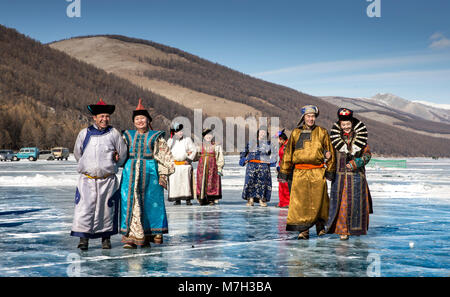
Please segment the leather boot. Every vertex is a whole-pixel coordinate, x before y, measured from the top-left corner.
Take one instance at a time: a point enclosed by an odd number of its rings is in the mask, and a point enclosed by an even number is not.
[[[318,236],[322,236],[326,234],[325,225],[323,222],[320,221],[316,223],[316,231]]]
[[[309,238],[309,230],[305,230],[307,231],[304,231],[299,234],[297,239],[300,240],[308,240]]]
[[[132,243],[125,243],[123,247],[125,249],[136,249],[137,247],[137,245]]]
[[[260,206],[263,207],[267,207],[267,203],[263,200],[261,198],[260,202]]]
[[[102,238],[102,249],[111,249],[111,245],[110,238]]]
[[[192,204],[191,200],[186,200],[186,205],[192,205]]]
[[[151,242],[155,243],[156,244],[162,244],[163,242],[163,235],[161,234],[155,234],[157,235],[152,235],[151,238]]]
[[[247,204],[245,205],[249,206],[253,206],[254,204],[254,199],[253,198],[249,198]]]
[[[87,238],[80,237],[80,239],[79,243],[77,247],[78,248],[83,251],[88,250],[88,245],[89,239]]]

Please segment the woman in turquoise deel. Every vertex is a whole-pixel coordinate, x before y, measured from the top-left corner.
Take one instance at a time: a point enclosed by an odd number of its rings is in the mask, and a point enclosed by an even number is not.
[[[151,242],[158,244],[163,242],[163,234],[168,232],[168,223],[164,200],[164,189],[167,189],[168,176],[175,171],[171,153],[164,138],[164,132],[152,130],[151,125],[152,118],[142,104],[143,100],[139,99],[139,104],[133,112],[133,120],[136,130],[124,130],[123,136],[128,146],[128,159],[125,164],[122,172],[121,189],[120,231],[125,248],[149,247]]]

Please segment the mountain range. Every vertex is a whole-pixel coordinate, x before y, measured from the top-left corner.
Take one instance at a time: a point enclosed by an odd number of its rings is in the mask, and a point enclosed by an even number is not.
[[[106,102],[119,106],[113,117],[114,125],[121,129],[131,128],[131,112],[137,104],[138,98],[142,98],[153,118],[153,128],[167,131],[171,120],[180,115],[193,120],[193,109],[202,108],[203,117],[216,116],[223,120],[227,117],[243,117],[254,116],[279,117],[281,126],[291,131],[298,123],[300,107],[307,104],[316,104],[320,110],[318,124],[329,129],[336,119],[337,108],[343,103],[354,109],[357,116],[367,124],[369,131],[369,143],[374,153],[387,156],[427,156],[450,157],[450,123],[444,113],[431,110],[430,114],[436,118],[425,118],[406,110],[383,104],[380,99],[368,98],[315,97],[286,87],[261,80],[175,48],[145,40],[116,35],[103,35],[76,37],[47,44],[42,44],[12,29],[0,26],[0,147],[18,148],[27,145],[46,147],[61,145],[71,147],[79,130],[91,121],[85,105],[96,103],[101,96]],[[386,119],[380,120],[381,115]]]
[[[331,96],[321,98],[340,107],[346,107],[355,111],[358,115],[372,119],[381,123],[385,123],[405,131],[410,131],[424,135],[450,139],[450,110],[436,107],[429,104],[425,104],[418,102],[409,101],[393,94],[384,93],[378,94],[370,98],[351,98]]]

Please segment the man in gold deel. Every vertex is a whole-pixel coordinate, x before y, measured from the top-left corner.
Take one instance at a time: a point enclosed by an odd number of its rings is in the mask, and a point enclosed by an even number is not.
[[[280,165],[280,171],[278,175],[279,182],[285,182],[293,172],[286,231],[299,231],[298,239],[309,239],[309,229],[315,225],[318,236],[326,234],[325,229],[325,224],[328,218],[329,202],[326,179],[333,180],[335,173],[335,155],[328,132],[326,129],[316,125],[316,119],[319,114],[319,108],[313,105],[307,105],[301,108],[301,116],[300,121],[297,126],[292,132],[286,146],[284,155]]]

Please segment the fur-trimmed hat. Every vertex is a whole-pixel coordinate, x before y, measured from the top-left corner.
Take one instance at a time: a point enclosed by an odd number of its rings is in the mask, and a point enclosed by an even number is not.
[[[96,104],[88,105],[87,108],[92,115],[96,115],[105,113],[111,115],[115,110],[115,105],[107,105],[100,97],[100,99]]]
[[[304,116],[307,114],[313,113],[317,118],[319,115],[319,110],[317,106],[313,105],[305,105],[307,106],[303,106],[300,111],[301,115],[299,123],[298,122],[297,126],[300,126],[304,120]]]

